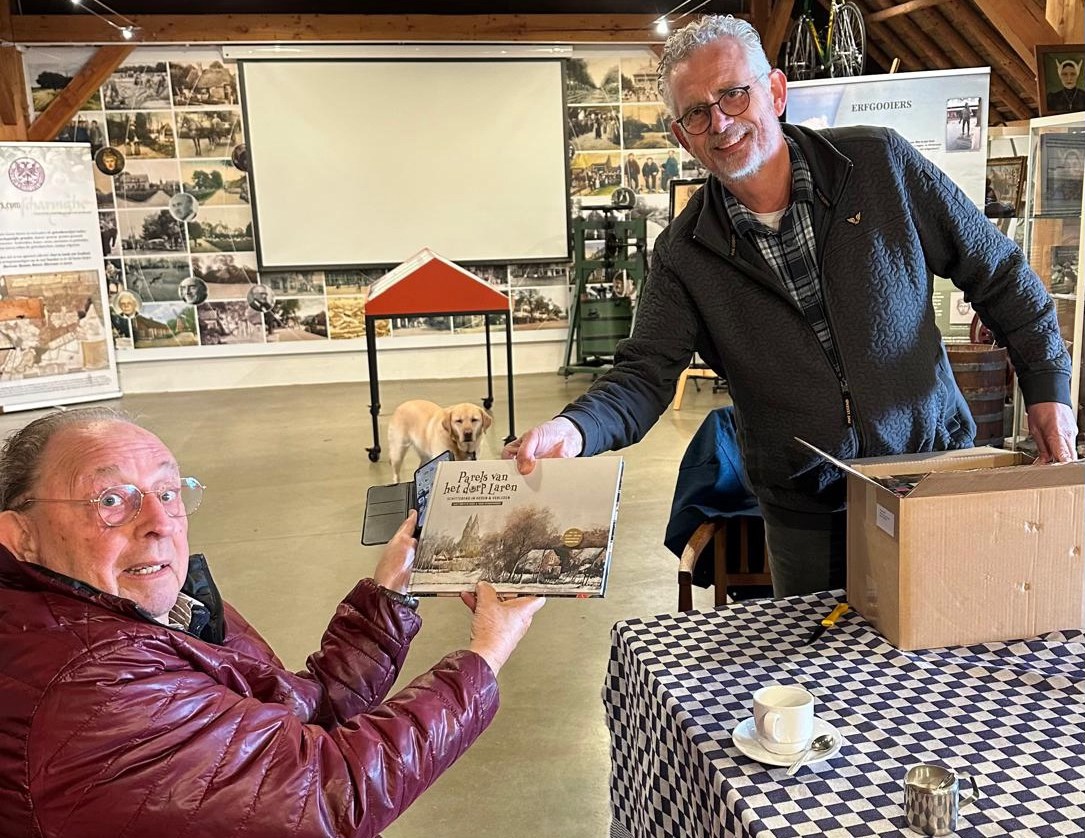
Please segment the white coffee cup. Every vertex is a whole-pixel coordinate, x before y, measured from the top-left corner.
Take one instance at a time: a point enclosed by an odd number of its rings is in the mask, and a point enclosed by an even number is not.
[[[814,710],[814,696],[802,687],[777,685],[758,689],[753,696],[753,710],[757,737],[761,745],[770,752],[785,755],[797,754],[809,745],[813,734]]]

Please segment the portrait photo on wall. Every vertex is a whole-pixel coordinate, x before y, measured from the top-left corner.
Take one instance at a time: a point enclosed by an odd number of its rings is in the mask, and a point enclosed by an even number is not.
[[[668,219],[672,220],[680,214],[694,193],[707,181],[703,178],[689,179],[676,179],[669,180],[669,191],[670,197]]]
[[[1040,202],[1039,212],[1043,214],[1072,215],[1080,213],[1081,208],[1083,181],[1085,177],[1085,130],[1061,133],[1047,133],[1040,136]]]
[[[988,218],[998,218],[1019,217],[1023,215],[1024,206],[1024,189],[1027,159],[1023,156],[988,159],[986,169],[985,202],[983,207]]]
[[[1085,62],[1085,44],[1054,44],[1050,45],[1036,45],[1034,49],[1036,58],[1039,111],[1043,116],[1085,111],[1085,74],[1082,69]]]

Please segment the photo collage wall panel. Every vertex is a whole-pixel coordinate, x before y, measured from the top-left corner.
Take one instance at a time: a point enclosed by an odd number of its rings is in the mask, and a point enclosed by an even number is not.
[[[195,356],[203,346],[359,339],[365,336],[365,305],[369,286],[395,265],[380,269],[266,272],[257,269],[237,68],[214,49],[136,49],[56,139],[91,144],[114,339],[118,350],[191,347]],[[574,216],[607,203],[615,187],[626,184],[638,195],[632,214],[648,218],[650,240],[666,223],[669,179],[699,175],[694,163],[677,147],[655,87],[655,58],[649,50],[625,53],[583,54],[566,61],[571,199]],[[509,296],[514,330],[522,333],[549,330],[556,341],[568,327],[572,274],[568,263],[463,266]],[[33,113],[39,114],[79,70],[94,51],[84,47],[34,47],[24,53],[24,69]],[[379,337],[431,336],[438,345],[445,334],[483,332],[483,317],[402,317],[376,323]]]
[[[608,204],[613,191],[622,185],[633,191],[638,199],[631,216],[647,218],[649,242],[666,226],[669,203],[669,184],[672,179],[706,177],[706,172],[694,158],[682,150],[670,129],[670,117],[657,89],[657,57],[648,49],[625,53],[577,51],[566,63],[567,107],[571,196],[575,212]]]

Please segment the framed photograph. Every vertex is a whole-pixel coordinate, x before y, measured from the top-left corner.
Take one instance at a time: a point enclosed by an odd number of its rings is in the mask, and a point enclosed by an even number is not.
[[[1079,264],[1078,266],[1079,249],[1077,245],[1052,245],[1049,250],[1049,290],[1053,293],[1073,294],[1077,288]]]
[[[989,218],[1016,218],[1023,214],[1023,205],[1027,158],[1023,156],[988,159],[986,168],[985,213]]]
[[[1040,213],[1046,215],[1075,215],[1081,212],[1083,184],[1085,180],[1085,132],[1068,132],[1064,133],[1048,133],[1041,135],[1039,148],[1040,158]]]
[[[1036,57],[1039,113],[1043,116],[1085,111],[1085,74],[1082,67],[1085,62],[1085,44],[1053,44],[1049,45],[1036,45],[1034,49]]]
[[[672,221],[680,214],[694,193],[707,181],[703,178],[684,179],[677,178],[669,180],[669,190],[670,198],[668,219]]]

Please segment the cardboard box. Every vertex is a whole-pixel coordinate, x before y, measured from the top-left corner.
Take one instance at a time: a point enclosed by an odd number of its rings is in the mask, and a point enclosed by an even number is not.
[[[835,462],[848,473],[848,602],[899,649],[909,650],[1028,638],[1048,631],[1085,628],[1085,562],[1083,548],[1085,524],[1085,462],[1033,465],[1025,454],[984,447],[957,451]]]

